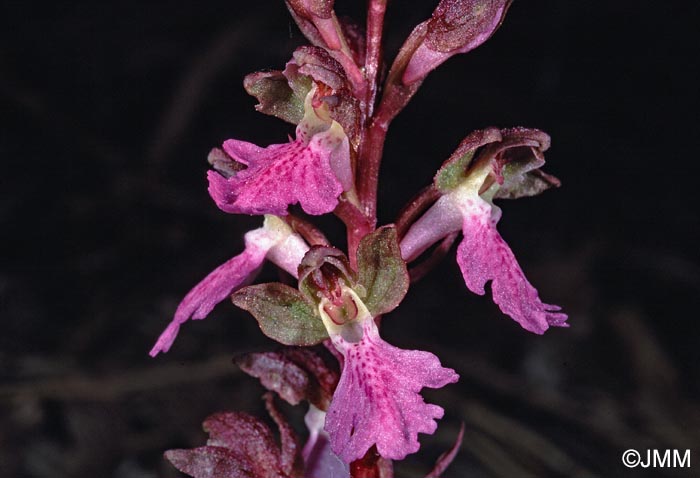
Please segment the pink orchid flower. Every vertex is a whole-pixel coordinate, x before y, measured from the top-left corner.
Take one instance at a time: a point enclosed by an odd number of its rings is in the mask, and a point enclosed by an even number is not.
[[[380,336],[374,319],[354,290],[341,285],[345,305],[342,312],[325,297],[319,305],[319,311],[330,336],[332,343],[344,358],[343,370],[326,417],[325,429],[330,437],[331,450],[347,464],[362,457],[375,444],[379,453],[384,458],[400,460],[419,450],[418,433],[433,434],[438,426],[435,420],[442,418],[444,411],[440,406],[425,403],[419,392],[425,387],[438,388],[457,381],[459,377],[454,370],[442,367],[438,358],[429,352],[412,350],[403,350],[386,343]]]
[[[496,226],[501,216],[501,210],[491,202],[499,187],[495,182],[486,192],[478,193],[491,169],[488,163],[473,173],[456,189],[442,196],[409,230],[400,245],[403,258],[408,261],[415,259],[433,244],[450,233],[461,230],[464,237],[457,250],[457,260],[467,287],[476,294],[485,295],[485,283],[492,281],[491,285],[493,300],[503,312],[511,317],[527,330],[541,335],[551,326],[566,326],[567,315],[560,312],[559,306],[543,303],[540,299],[537,290],[529,283],[510,248],[497,231]]]
[[[298,265],[309,248],[302,238],[297,234],[282,220],[275,216],[266,216],[263,227],[248,232],[245,236],[245,250],[216,268],[191,290],[180,303],[171,322],[162,333],[150,353],[152,357],[161,352],[167,352],[172,345],[179,331],[180,326],[189,319],[197,320],[204,319],[218,303],[227,298],[233,291],[249,282],[266,258],[296,277]]]
[[[257,215],[262,214],[286,215],[289,204],[299,203],[304,211],[312,215],[319,215],[333,211],[337,205],[339,195],[351,188],[353,184],[349,141],[341,125],[329,117],[327,109],[322,102],[317,108],[313,104],[316,87],[312,87],[305,100],[305,115],[297,127],[295,139],[283,144],[274,144],[263,148],[247,142],[231,139],[223,143],[223,149],[232,159],[247,167],[227,178],[214,171],[208,172],[209,192],[219,208],[228,213]]]

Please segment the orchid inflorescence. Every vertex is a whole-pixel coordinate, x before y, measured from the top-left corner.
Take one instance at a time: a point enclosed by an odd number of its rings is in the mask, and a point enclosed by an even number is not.
[[[400,212],[394,224],[377,227],[376,206],[379,165],[388,126],[416,92],[428,73],[452,56],[472,50],[488,39],[501,24],[511,0],[441,0],[431,17],[412,31],[384,78],[382,72],[382,33],[387,0],[369,0],[366,30],[335,15],[333,0],[286,0],[287,8],[311,45],[298,48],[283,70],[253,73],[245,78],[244,86],[259,102],[257,110],[296,125],[296,136],[285,143],[262,147],[232,138],[210,152],[209,192],[218,207],[227,213],[265,216],[261,227],[245,234],[245,250],[215,269],[186,295],[150,353],[154,356],[170,349],[182,324],[191,319],[204,319],[218,303],[230,296],[234,304],[255,316],[264,334],[285,346],[274,352],[248,354],[236,359],[239,366],[270,390],[265,396],[267,410],[279,429],[280,445],[267,425],[246,413],[217,413],[203,423],[210,437],[206,446],[190,450],[171,450],[165,455],[178,469],[195,477],[316,478],[320,477],[393,477],[392,462],[419,450],[418,433],[433,434],[444,411],[440,406],[425,403],[419,392],[425,387],[440,388],[460,378],[431,352],[399,349],[385,342],[379,334],[379,318],[399,306],[412,282],[421,279],[462,234],[455,256],[468,290],[482,295],[489,280],[494,302],[525,329],[540,335],[551,326],[566,326],[567,316],[556,306],[543,303],[496,228],[502,213],[493,200],[536,195],[560,182],[542,171],[549,135],[535,129],[490,127],[470,133],[438,170],[431,185],[422,190]],[[276,406],[272,392],[293,405],[308,401],[308,438],[304,448]],[[308,217],[333,213],[343,221],[347,232],[347,251],[334,247]],[[296,279],[297,287],[281,283],[251,284],[266,259]],[[439,477],[455,455],[461,441],[461,433],[454,448],[440,459],[428,477]]]

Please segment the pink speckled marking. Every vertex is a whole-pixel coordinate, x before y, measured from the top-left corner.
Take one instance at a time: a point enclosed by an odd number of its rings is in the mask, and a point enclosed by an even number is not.
[[[190,319],[197,320],[204,319],[218,303],[227,298],[233,291],[249,282],[269,253],[271,260],[282,267],[295,270],[308,247],[305,242],[288,228],[280,228],[273,225],[269,227],[267,218],[264,227],[248,232],[245,236],[245,250],[216,268],[192,289],[188,293],[180,303],[171,322],[161,334],[150,353],[153,357],[162,352],[167,352],[172,345],[182,324]]]
[[[360,458],[376,443],[379,454],[386,458],[400,460],[419,449],[418,433],[433,434],[437,426],[436,420],[442,417],[444,412],[441,407],[425,403],[419,392],[423,387],[438,388],[457,381],[459,377],[452,369],[442,367],[438,358],[429,352],[399,349],[382,340],[373,319],[367,316],[362,323],[363,337],[358,343],[347,342],[339,335],[332,336],[333,344],[345,357],[345,365],[326,418],[325,428],[330,436],[332,450],[347,463]]]
[[[464,238],[457,249],[457,260],[467,286],[474,294],[485,295],[485,282],[492,281],[491,289],[494,301],[504,313],[511,317],[527,330],[541,335],[551,326],[566,326],[567,315],[558,311],[560,307],[544,303],[539,299],[538,292],[527,280],[513,253],[496,229],[496,225],[500,216],[500,210],[479,198],[473,208],[471,214],[465,214],[463,229]]]
[[[223,148],[232,158],[248,167],[227,179],[213,171],[208,172],[209,192],[219,208],[229,213],[286,215],[288,205],[298,203],[307,214],[318,215],[330,212],[338,205],[338,195],[351,187],[349,145],[347,137],[334,137],[330,129],[310,136],[303,122],[297,129],[297,139],[285,144],[275,144],[262,148],[250,143],[232,139],[225,142]]]

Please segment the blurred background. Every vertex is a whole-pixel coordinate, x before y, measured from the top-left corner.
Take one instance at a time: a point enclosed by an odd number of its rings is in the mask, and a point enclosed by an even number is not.
[[[217,209],[206,192],[207,152],[231,136],[260,144],[281,143],[294,127],[254,111],[255,100],[242,89],[242,76],[255,70],[281,68],[303,39],[280,1],[130,1],[33,3],[10,0],[0,4],[0,156],[5,167],[0,178],[0,317],[0,477],[88,477],[141,478],[181,476],[161,458],[163,450],[204,444],[200,421],[219,409],[262,413],[261,386],[230,363],[236,353],[273,348],[250,316],[223,302],[207,320],[186,324],[170,353],[152,359],[146,354],[185,293],[209,271],[242,249],[242,233],[258,225],[260,219],[227,215]],[[700,322],[700,220],[697,207],[698,69],[698,4],[679,1],[561,2],[516,0],[498,34],[474,52],[454,58],[432,74],[390,131],[380,187],[380,217],[387,223],[471,130],[491,125],[537,127],[553,137],[546,170],[562,179],[563,187],[530,199],[500,203],[504,215],[499,227],[544,301],[562,305],[572,326],[535,337],[501,314],[489,298],[468,293],[452,256],[411,290],[404,304],[385,319],[383,337],[401,347],[431,350],[462,375],[459,384],[424,394],[447,410],[436,435],[422,438],[422,450],[397,466],[397,477],[425,477],[437,456],[454,442],[460,422],[467,424],[463,448],[445,477],[698,476],[687,469],[626,469],[619,459],[625,449],[692,449],[693,467],[700,457]],[[385,50],[391,59],[414,25],[428,17],[437,1],[390,2]],[[364,2],[337,1],[336,11],[362,19]],[[323,221],[333,238],[342,230],[336,220]],[[303,409],[287,409],[298,425]],[[275,272],[265,269],[263,279],[275,279]]]

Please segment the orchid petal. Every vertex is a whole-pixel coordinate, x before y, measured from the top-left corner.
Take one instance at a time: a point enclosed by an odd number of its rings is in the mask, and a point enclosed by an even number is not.
[[[529,283],[510,248],[497,231],[496,225],[500,216],[500,209],[475,196],[464,204],[468,212],[464,217],[463,230],[464,238],[457,249],[457,260],[467,286],[474,294],[485,295],[485,282],[492,281],[491,288],[494,301],[504,313],[511,317],[527,330],[541,335],[551,326],[566,326],[567,315],[560,312],[558,306],[543,303],[539,298],[537,290]]]
[[[347,463],[362,458],[369,448],[376,444],[379,454],[385,458],[400,460],[419,450],[418,433],[434,433],[437,427],[436,419],[442,418],[444,411],[440,406],[425,403],[419,392],[425,387],[438,388],[457,381],[458,377],[454,370],[442,367],[438,358],[429,352],[413,350],[403,350],[386,343],[379,335],[376,324],[364,305],[355,293],[346,288],[359,310],[358,320],[341,326],[330,323],[330,319],[323,311],[323,303],[319,308],[334,345],[344,356],[345,362],[339,383],[328,411],[325,428],[330,436],[332,450]]]
[[[249,232],[245,236],[245,248],[242,253],[230,259],[215,269],[193,288],[188,293],[180,303],[171,322],[162,333],[150,353],[152,357],[161,352],[167,352],[172,345],[182,324],[190,319],[197,320],[204,319],[218,303],[227,298],[233,291],[249,282],[268,254],[273,262],[295,274],[297,265],[309,247],[293,231],[277,217],[268,216],[263,227]]]
[[[234,160],[248,166],[232,177],[226,178],[212,171],[208,172],[209,192],[219,208],[228,213],[243,214],[265,214],[286,215],[289,204],[299,203],[304,211],[314,216],[331,212],[337,205],[340,194],[352,187],[352,175],[349,142],[340,124],[333,120],[320,118],[311,103],[316,88],[312,88],[307,96],[305,117],[296,129],[296,139],[284,144],[274,144],[265,148],[246,142],[233,139],[225,141],[223,148]]]

